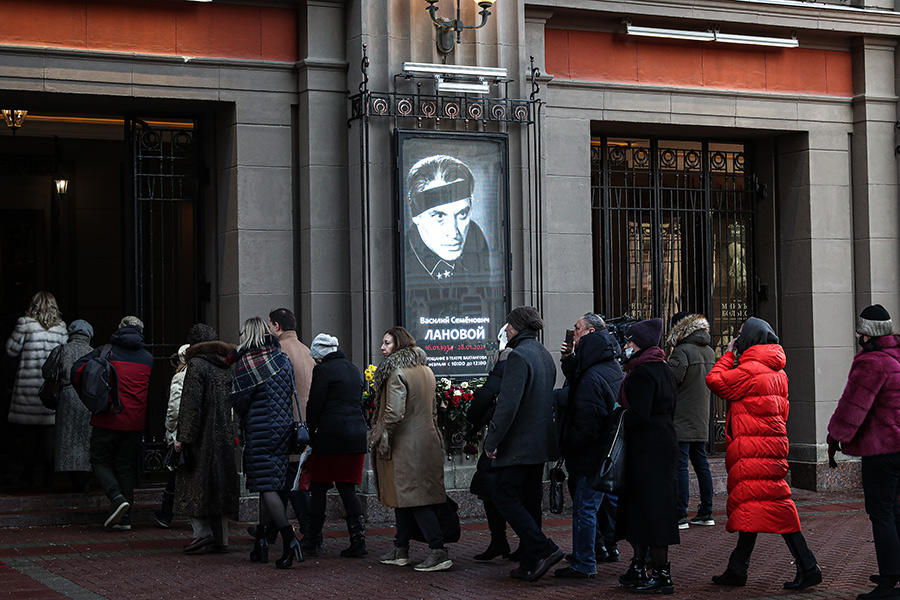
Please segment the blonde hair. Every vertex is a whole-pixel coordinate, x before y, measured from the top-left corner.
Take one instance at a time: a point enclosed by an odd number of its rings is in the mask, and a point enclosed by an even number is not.
[[[259,317],[252,317],[245,321],[240,333],[240,342],[237,348],[240,351],[250,349],[258,349],[265,345],[265,337],[269,332],[266,323]]]
[[[33,297],[25,315],[38,321],[44,329],[48,329],[63,322],[60,313],[56,299],[51,293],[43,291],[38,291]]]

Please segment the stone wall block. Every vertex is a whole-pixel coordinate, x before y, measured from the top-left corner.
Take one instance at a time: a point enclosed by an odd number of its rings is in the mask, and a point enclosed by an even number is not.
[[[592,216],[590,178],[586,177],[548,176],[544,189],[545,225],[547,233],[585,233],[590,234],[592,229]],[[592,253],[592,248],[580,249],[579,255],[586,255]]]
[[[293,293],[294,253],[293,232],[289,230],[282,231],[262,230],[242,230],[239,234],[239,252],[240,260],[239,283],[239,294],[276,294],[289,295]]]

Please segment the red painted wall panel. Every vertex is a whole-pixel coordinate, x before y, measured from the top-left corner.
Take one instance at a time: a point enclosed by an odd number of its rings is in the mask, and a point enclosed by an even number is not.
[[[545,67],[548,73],[559,79],[687,87],[843,96],[852,96],[852,66],[849,52],[800,48],[786,49],[659,39],[633,38],[621,34],[553,29],[547,29],[545,35]]]
[[[298,33],[296,13],[290,9],[160,0],[149,2],[101,0],[78,1],[74,0],[0,0],[0,14],[7,16],[0,20],[0,44],[40,46],[151,54],[260,60],[293,61],[298,59]]]

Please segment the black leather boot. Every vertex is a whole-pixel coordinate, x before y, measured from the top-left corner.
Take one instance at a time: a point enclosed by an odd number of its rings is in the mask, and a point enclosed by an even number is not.
[[[255,541],[254,546],[250,553],[250,562],[268,563],[268,555],[269,545],[266,535],[267,527],[257,523],[255,530]]]
[[[801,590],[822,583],[822,573],[811,550],[809,548],[801,531],[781,535],[785,541],[797,567],[796,575],[793,581],[785,582],[783,586],[785,590]]]
[[[670,573],[670,562],[663,565],[653,565],[649,576],[644,584],[635,586],[630,590],[636,593],[649,594],[673,594],[674,588]]]
[[[365,519],[363,514],[347,516],[346,519],[349,535],[350,546],[340,552],[341,557],[349,557],[358,558],[368,555],[366,544],[365,533]]]
[[[322,532],[325,520],[324,516],[320,516],[308,515],[307,521],[306,532],[301,543],[303,553],[307,556],[318,556],[318,549],[322,548],[322,541],[323,536]]]
[[[496,540],[492,539],[489,545],[485,551],[472,557],[479,561],[488,561],[500,556],[504,558],[510,558],[510,548],[506,539],[500,540]]]
[[[646,584],[647,580],[647,564],[645,559],[632,558],[631,562],[627,571],[618,578],[619,583],[624,586],[629,588]]]
[[[279,530],[282,536],[284,545],[283,549],[283,553],[281,557],[274,562],[278,569],[286,569],[291,567],[294,561],[303,562],[304,558],[302,553],[300,541],[295,537],[292,526],[290,525]]]

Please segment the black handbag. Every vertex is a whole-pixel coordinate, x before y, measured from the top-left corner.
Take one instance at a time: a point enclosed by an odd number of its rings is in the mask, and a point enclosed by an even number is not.
[[[454,543],[458,542],[461,536],[461,527],[458,513],[459,507],[457,503],[450,497],[446,496],[445,502],[437,505],[433,505],[434,511],[445,543]],[[413,525],[411,531],[411,539],[417,541],[425,543],[427,541],[417,522],[413,521]]]
[[[294,421],[290,433],[288,440],[289,446],[289,452],[292,454],[301,454],[309,444],[310,440],[309,432],[306,424],[302,421]],[[300,415],[299,400],[295,391],[293,398],[297,406],[297,414]]]
[[[563,468],[563,460],[561,457],[550,470],[549,475],[549,509],[552,514],[562,514],[564,507],[564,495],[563,484],[566,479],[566,474]]]
[[[625,469],[625,444],[623,426],[625,408],[618,407],[613,413],[613,417],[618,419],[618,424],[607,451],[595,476],[592,487],[596,491],[609,494],[618,495],[621,491],[624,483]]]
[[[187,463],[188,457],[188,450],[187,446],[183,446],[181,452],[176,452],[174,444],[169,444],[163,462],[165,467],[170,471],[174,471]]]

